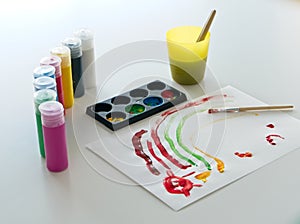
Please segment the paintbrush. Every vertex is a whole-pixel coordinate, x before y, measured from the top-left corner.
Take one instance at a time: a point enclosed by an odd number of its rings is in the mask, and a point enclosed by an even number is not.
[[[201,31],[201,32],[196,41],[197,42],[203,41],[205,38],[208,32],[214,18],[216,14],[216,10],[213,10],[210,15],[204,26]]]
[[[208,113],[213,114],[211,113],[228,112],[245,112],[258,111],[262,111],[287,110],[293,110],[294,108],[294,106],[292,105],[274,105],[272,106],[257,106],[241,107],[237,107],[219,108],[212,108],[208,110]]]

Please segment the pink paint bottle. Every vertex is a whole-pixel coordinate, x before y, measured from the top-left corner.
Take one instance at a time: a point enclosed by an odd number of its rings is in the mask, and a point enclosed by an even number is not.
[[[44,143],[46,158],[46,164],[49,171],[54,172],[59,172],[67,169],[68,165],[67,147],[66,140],[65,124],[64,113],[63,105],[56,101],[50,101],[42,103],[39,107],[39,110],[41,114],[41,117],[43,129]]]

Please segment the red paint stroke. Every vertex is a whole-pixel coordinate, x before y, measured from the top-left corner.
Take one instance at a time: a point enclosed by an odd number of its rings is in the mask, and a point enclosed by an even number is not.
[[[185,109],[193,106],[197,106],[201,104],[202,103],[200,103],[196,101],[197,102],[190,102],[180,107],[173,109],[168,110],[162,113],[161,115],[162,117],[166,117],[170,115],[183,109]]]
[[[221,97],[227,97],[227,95],[225,94],[223,95],[215,95],[206,97],[193,102],[190,102],[180,107],[173,109],[168,110],[161,114],[162,117],[171,115],[172,114],[180,110],[182,110],[193,106],[197,106],[207,102],[212,99],[214,98]]]
[[[267,136],[266,137],[266,141],[270,144],[272,145],[276,145],[276,141],[275,143],[274,138],[286,139],[278,134],[271,134]]]
[[[265,126],[272,129],[275,127],[274,124],[271,123],[267,125]]]
[[[154,158],[163,166],[167,169],[170,169],[170,167],[160,158],[156,155],[153,149],[152,144],[148,139],[147,142],[147,146],[149,151]]]
[[[253,156],[251,152],[247,152],[243,153],[235,152],[234,154],[239,157],[242,158],[248,157],[252,157]]]
[[[163,146],[157,133],[157,131],[158,125],[156,128],[151,130],[151,136],[158,149],[159,149],[162,155],[171,162],[178,167],[182,169],[186,169],[192,166],[190,165],[184,165],[182,164],[171,155],[168,152],[164,146]]]
[[[147,131],[142,129],[142,130],[138,131],[140,132],[135,133],[133,137],[132,138],[132,143],[135,149],[135,151],[136,155],[140,157],[145,160],[146,164],[147,167],[152,174],[156,175],[160,175],[160,172],[153,166],[152,161],[148,155],[144,153],[143,148],[141,142],[141,138],[143,134],[147,132]]]
[[[163,121],[170,115],[179,111],[193,106],[197,106],[201,104],[205,103],[214,98],[219,97],[227,97],[227,95],[225,94],[223,95],[219,95],[209,96],[193,102],[189,102],[182,106],[176,107],[178,108],[168,110],[162,113],[161,116],[162,116],[161,120],[157,122],[156,126],[151,130],[151,136],[154,141],[155,144],[160,151],[162,155],[175,165],[180,168],[182,169],[186,169],[192,166],[190,165],[184,165],[182,164],[168,153],[166,149],[161,142],[159,137],[158,134],[158,129]]]
[[[175,176],[171,170],[168,170],[167,173],[167,177],[165,178],[163,182],[164,186],[169,193],[174,194],[183,194],[187,197],[190,196],[190,191],[191,191],[193,187],[200,187],[203,185],[199,184],[195,184],[191,181],[187,179],[184,178],[188,176],[189,176],[195,173],[196,172],[192,172],[181,177]]]

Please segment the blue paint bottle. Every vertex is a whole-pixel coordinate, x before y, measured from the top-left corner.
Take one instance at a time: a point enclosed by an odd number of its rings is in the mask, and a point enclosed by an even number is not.
[[[40,76],[42,77],[39,77],[35,79],[34,79],[33,83],[34,87],[35,92],[36,91],[44,89],[51,89],[57,92],[56,87],[56,82],[54,78],[49,77],[45,76]]]
[[[41,65],[43,66],[39,66],[34,69],[33,73],[34,79],[44,76],[50,77],[54,79],[55,79],[55,68],[53,66],[47,65]]]

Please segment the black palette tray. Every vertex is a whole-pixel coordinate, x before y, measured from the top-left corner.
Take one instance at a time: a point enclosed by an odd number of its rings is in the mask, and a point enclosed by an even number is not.
[[[186,95],[182,92],[168,85],[163,82],[157,80],[142,86],[106,100],[97,103],[93,105],[87,107],[86,114],[92,117],[110,129],[114,131],[141,120],[148,117],[152,115],[160,112],[173,106],[181,103],[187,100]]]

